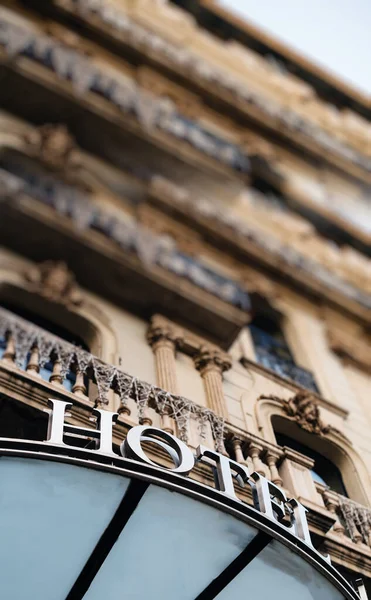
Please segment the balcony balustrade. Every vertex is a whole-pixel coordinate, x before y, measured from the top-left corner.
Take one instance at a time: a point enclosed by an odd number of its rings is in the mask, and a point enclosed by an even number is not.
[[[267,478],[277,485],[284,488],[288,496],[296,495],[309,510],[308,517],[308,522],[314,526],[324,527],[324,533],[328,532],[340,541],[345,539],[350,540],[367,552],[371,547],[371,509],[356,502],[313,480],[311,472],[311,460],[297,452],[293,452],[288,448],[272,444],[254,435],[238,431],[232,426],[226,423],[225,432],[225,446],[230,457],[240,463],[248,466],[250,471],[254,470]],[[292,482],[295,477],[295,467],[300,473],[296,481],[296,489],[292,489]],[[307,462],[307,468],[303,467]]]
[[[202,407],[183,397],[175,395],[128,374],[114,366],[103,362],[88,352],[32,324],[4,309],[0,309],[0,355],[2,364],[21,371],[38,380],[42,384],[49,386],[48,393],[52,395],[51,385],[60,393],[68,394],[72,402],[99,407],[109,405],[109,394],[114,397],[109,406],[119,413],[122,419],[130,424],[154,424],[175,433],[186,443],[192,437],[200,443],[207,437],[214,441],[216,449],[223,450],[223,419],[209,409]]]

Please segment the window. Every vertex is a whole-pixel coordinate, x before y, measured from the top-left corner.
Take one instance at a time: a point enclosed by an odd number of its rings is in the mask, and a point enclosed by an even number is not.
[[[314,392],[318,392],[317,386],[311,373],[305,369],[296,365],[292,354],[280,326],[279,317],[272,312],[270,314],[263,311],[257,314],[250,325],[250,330],[254,346],[257,362],[263,366],[273,371],[282,377],[293,380],[300,385]]]
[[[277,443],[281,446],[286,446],[314,460],[314,466],[311,472],[314,481],[320,483],[329,487],[336,492],[344,496],[347,496],[346,490],[343,481],[341,474],[336,465],[327,458],[316,451],[312,449],[284,434],[279,433],[275,433]]]

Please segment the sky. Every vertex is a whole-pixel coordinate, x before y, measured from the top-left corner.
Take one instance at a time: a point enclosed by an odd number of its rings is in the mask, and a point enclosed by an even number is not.
[[[220,5],[246,18],[254,24],[259,26],[304,55],[360,90],[371,95],[371,0],[218,0]]]

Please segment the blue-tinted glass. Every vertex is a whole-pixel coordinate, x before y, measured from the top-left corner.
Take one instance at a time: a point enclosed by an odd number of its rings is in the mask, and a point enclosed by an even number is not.
[[[248,598],[262,600],[344,600],[343,595],[321,574],[299,556],[277,541],[272,541],[223,591],[218,595],[216,600],[235,600]]]
[[[0,598],[6,600],[64,600],[99,539],[115,512],[128,486],[128,480],[116,475],[56,462],[2,457],[0,461],[0,563],[1,567],[0,588]]]
[[[83,600],[101,600],[105,598],[120,600],[192,600],[240,554],[256,535],[257,531],[231,516],[185,496],[151,485],[121,535]]]

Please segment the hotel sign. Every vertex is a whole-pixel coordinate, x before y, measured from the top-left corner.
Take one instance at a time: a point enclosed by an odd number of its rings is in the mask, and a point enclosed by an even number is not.
[[[48,401],[51,406],[46,444],[73,449],[77,447],[66,443],[67,437],[76,436],[94,440],[96,448],[88,451],[93,455],[97,454],[119,458],[119,457],[147,464],[187,478],[197,463],[209,465],[213,470],[216,489],[223,495],[243,503],[236,495],[235,485],[242,487],[248,486],[252,488],[254,508],[279,525],[285,532],[289,532],[302,541],[313,550],[318,553],[312,544],[306,516],[307,509],[294,498],[288,499],[283,489],[282,489],[255,471],[251,473],[246,465],[238,463],[229,457],[203,446],[198,447],[195,455],[187,445],[172,434],[151,426],[136,426],[130,429],[126,438],[120,446],[120,456],[113,451],[113,426],[119,414],[108,410],[97,409],[93,410],[97,418],[97,425],[95,429],[78,427],[65,422],[67,410],[73,403],[52,399]],[[149,443],[167,453],[173,463],[172,468],[157,464],[149,456],[143,446],[143,442]],[[319,555],[330,563],[330,556]],[[287,526],[283,521],[286,516],[290,522]]]

